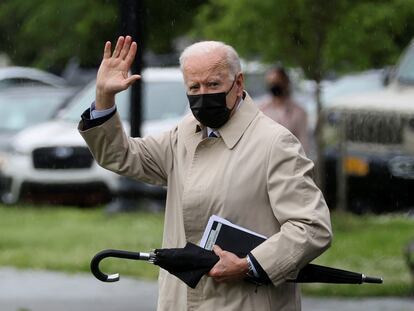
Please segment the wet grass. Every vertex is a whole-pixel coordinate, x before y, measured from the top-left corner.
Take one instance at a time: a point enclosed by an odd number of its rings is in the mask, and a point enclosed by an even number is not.
[[[161,246],[163,219],[163,214],[143,213],[120,214],[108,216],[100,209],[86,209],[30,206],[12,207],[0,207],[0,266],[14,266],[20,268],[45,269],[72,272],[89,272],[89,263],[94,254],[103,249],[107,248],[122,249],[134,251],[147,251]],[[101,269],[109,273],[116,272],[126,275],[131,275],[149,279],[156,279],[158,272],[158,268],[147,263],[115,259],[109,259],[102,262]]]
[[[315,263],[362,273],[371,276],[384,277],[384,284],[341,285],[309,284],[302,286],[303,291],[308,294],[332,296],[405,296],[413,294],[412,279],[404,255],[404,250],[408,242],[414,239],[414,219],[403,215],[392,215],[376,216],[372,215],[358,216],[342,213],[333,213],[332,218],[334,238],[331,248],[318,258]]]
[[[72,272],[89,272],[89,263],[94,254],[105,248],[115,248],[128,250],[147,251],[161,246],[163,214],[143,212],[107,216],[101,208],[89,209],[43,206],[31,206],[5,207],[0,205],[0,266],[12,266],[20,268],[43,269]],[[404,260],[403,250],[408,241],[414,238],[414,220],[403,215],[389,216],[357,216],[340,213],[332,213],[334,241],[330,249],[314,262],[316,263],[346,269],[384,278],[384,285],[332,285],[314,284],[301,286],[307,295],[331,296],[406,296],[412,293],[411,281],[408,268]],[[102,262],[102,270],[108,273],[117,272],[125,275],[148,279],[157,279],[158,268],[143,262],[109,259]]]

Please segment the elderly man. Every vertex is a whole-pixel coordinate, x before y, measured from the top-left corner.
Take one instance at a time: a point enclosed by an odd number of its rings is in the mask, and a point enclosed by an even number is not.
[[[268,237],[266,241],[253,250],[245,259],[217,247],[213,249],[221,259],[193,290],[164,270],[160,270],[158,310],[300,310],[300,293],[297,284],[284,282],[296,276],[299,269],[323,252],[330,245],[331,233],[329,212],[321,193],[312,180],[313,163],[306,158],[299,142],[290,132],[261,113],[244,89],[243,75],[238,56],[233,48],[220,42],[209,41],[196,43],[186,48],[179,58],[192,114],[185,117],[174,129],[159,136],[140,138],[130,138],[123,132],[121,122],[116,112],[114,97],[116,93],[125,89],[140,77],[136,75],[128,76],[128,71],[134,58],[137,47],[130,37],[120,37],[112,54],[110,41],[105,44],[103,60],[97,76],[96,102],[82,116],[79,129],[98,163],[109,170],[146,182],[167,185],[168,189],[163,240],[163,247],[183,247],[187,240],[198,244],[210,215],[215,214]],[[262,286],[244,281],[246,274],[255,276]]]

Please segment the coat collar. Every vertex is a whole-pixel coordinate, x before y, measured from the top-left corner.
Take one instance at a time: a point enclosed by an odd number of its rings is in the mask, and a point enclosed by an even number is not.
[[[220,128],[218,130],[227,148],[231,149],[235,146],[259,111],[252,99],[247,93],[241,106],[230,119],[227,123]],[[205,127],[202,125],[192,117],[192,123],[191,121],[188,128],[190,131],[189,135],[186,135],[185,144],[188,149],[194,149],[198,142],[200,142],[203,138],[203,132],[205,131]]]
[[[230,149],[234,148],[234,147],[240,139],[250,124],[259,111],[250,96],[246,93],[243,104],[241,106],[235,113],[231,118],[225,125],[218,129],[218,131],[223,139],[227,147]]]

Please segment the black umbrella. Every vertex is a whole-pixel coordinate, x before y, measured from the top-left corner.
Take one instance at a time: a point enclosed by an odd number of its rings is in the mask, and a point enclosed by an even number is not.
[[[345,270],[323,266],[313,264],[309,264],[302,268],[299,272],[295,280],[289,280],[289,282],[304,283],[322,283],[345,284],[354,284],[371,283],[375,283],[379,284],[383,283],[383,279],[376,277],[370,277],[360,273]]]
[[[90,264],[91,270],[95,277],[104,282],[115,282],[119,280],[119,274],[106,275],[100,271],[99,266],[100,261],[108,257],[112,257],[139,260],[144,260],[157,265],[179,278],[189,286],[195,288],[202,276],[210,270],[220,258],[212,252],[200,247],[192,243],[187,243],[184,248],[174,248],[156,249],[152,252],[148,253],[131,252],[127,251],[110,249],[101,251],[95,255]]]
[[[95,277],[104,282],[114,282],[119,280],[119,274],[105,275],[99,268],[100,261],[108,257],[112,257],[139,260],[144,260],[157,265],[166,270],[180,279],[192,288],[195,288],[202,276],[208,272],[218,262],[219,258],[215,253],[188,242],[184,248],[173,248],[157,249],[149,253],[142,253],[119,250],[104,250],[95,255],[91,262],[91,270]],[[288,281],[290,282],[303,283],[319,282],[324,283],[351,284],[374,283],[383,283],[382,278],[368,277],[363,274],[313,264],[309,264],[301,269],[296,279]]]

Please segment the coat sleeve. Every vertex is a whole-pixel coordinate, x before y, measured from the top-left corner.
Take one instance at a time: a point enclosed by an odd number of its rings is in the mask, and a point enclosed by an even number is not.
[[[86,130],[81,121],[78,127],[80,133],[86,142],[93,156],[99,165],[113,172],[145,182],[154,184],[163,185],[167,184],[168,173],[171,169],[172,165],[172,157],[171,140],[176,131],[174,130],[153,137],[149,136],[144,138],[132,138],[127,136],[124,131],[118,113],[116,113],[108,120],[102,124]]]
[[[276,285],[288,279],[294,279],[301,268],[318,256],[329,247],[332,235],[329,211],[322,194],[312,179],[313,162],[305,157],[302,147],[295,137],[286,131],[281,135],[276,137],[268,153],[267,178],[268,195],[273,213],[280,224],[280,231],[272,236],[251,252],[272,281]]]

